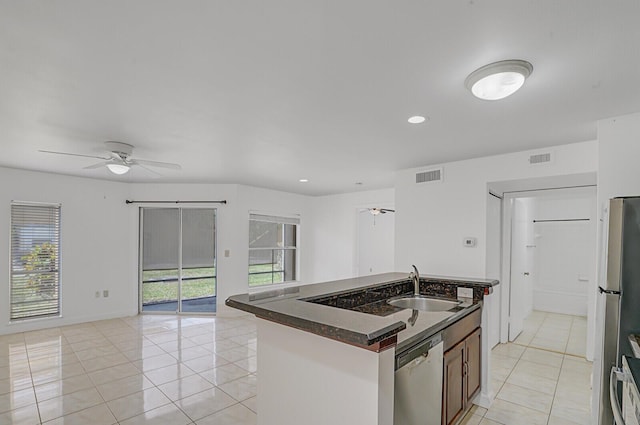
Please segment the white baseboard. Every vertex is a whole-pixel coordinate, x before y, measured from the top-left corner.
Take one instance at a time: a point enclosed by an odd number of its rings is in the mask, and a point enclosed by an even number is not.
[[[114,319],[134,316],[139,313],[136,311],[119,311],[117,312],[111,312],[107,314],[99,315],[72,317],[58,317],[39,319],[20,321],[9,323],[2,329],[0,329],[0,335],[34,331],[72,325],[96,321]]]
[[[473,404],[475,404],[479,406],[484,408],[489,409],[496,395],[492,392],[487,393],[483,392],[482,392],[473,400]]]

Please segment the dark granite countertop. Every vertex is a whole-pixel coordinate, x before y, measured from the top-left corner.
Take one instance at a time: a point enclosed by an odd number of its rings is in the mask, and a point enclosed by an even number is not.
[[[460,306],[448,311],[434,312],[420,312],[411,320],[414,311],[406,309],[388,309],[385,299],[406,293],[407,289],[412,287],[407,273],[388,273],[383,274],[341,280],[231,296],[226,301],[226,305],[254,314],[261,318],[350,344],[377,351],[396,343],[399,350],[444,328],[481,307],[481,300],[484,293],[490,293],[492,287],[499,283],[495,280],[458,278],[441,276],[420,276],[421,294],[456,299],[456,287],[473,287],[474,297],[468,299]],[[356,297],[360,297],[360,303],[352,306],[339,304]]]

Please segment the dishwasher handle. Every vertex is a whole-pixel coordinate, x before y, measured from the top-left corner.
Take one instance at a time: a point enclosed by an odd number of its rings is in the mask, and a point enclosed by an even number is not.
[[[395,369],[397,370],[417,359],[423,359],[418,363],[420,363],[426,359],[430,350],[438,344],[442,342],[442,333],[437,334],[426,339],[420,342],[396,355]]]
[[[611,370],[610,375],[610,385],[609,389],[610,397],[610,401],[616,425],[625,425],[620,405],[618,396],[617,383],[620,381],[624,381],[624,372],[614,366]]]

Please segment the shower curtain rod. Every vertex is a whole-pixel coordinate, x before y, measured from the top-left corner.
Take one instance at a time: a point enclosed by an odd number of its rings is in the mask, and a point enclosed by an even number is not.
[[[559,219],[539,220],[533,220],[534,223],[543,222],[564,222],[583,221],[590,221],[590,219],[588,218],[584,218],[582,219]]]
[[[202,200],[182,201],[178,200],[172,201],[164,201],[154,200],[150,201],[144,200],[125,200],[126,204],[140,203],[153,204],[165,204],[169,203],[174,204],[181,204],[185,203],[194,204],[209,204],[213,203],[222,204],[227,204],[227,200]]]

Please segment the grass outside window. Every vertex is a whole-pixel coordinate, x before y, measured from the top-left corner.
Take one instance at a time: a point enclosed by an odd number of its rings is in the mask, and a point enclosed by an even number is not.
[[[176,301],[178,297],[178,269],[170,269],[168,270],[153,270],[143,271],[143,305],[152,304],[170,301]],[[183,269],[182,296],[183,300],[195,299],[206,297],[212,297],[216,295],[216,267],[202,268]],[[203,278],[188,280],[184,280],[184,278],[196,278],[202,277]]]

